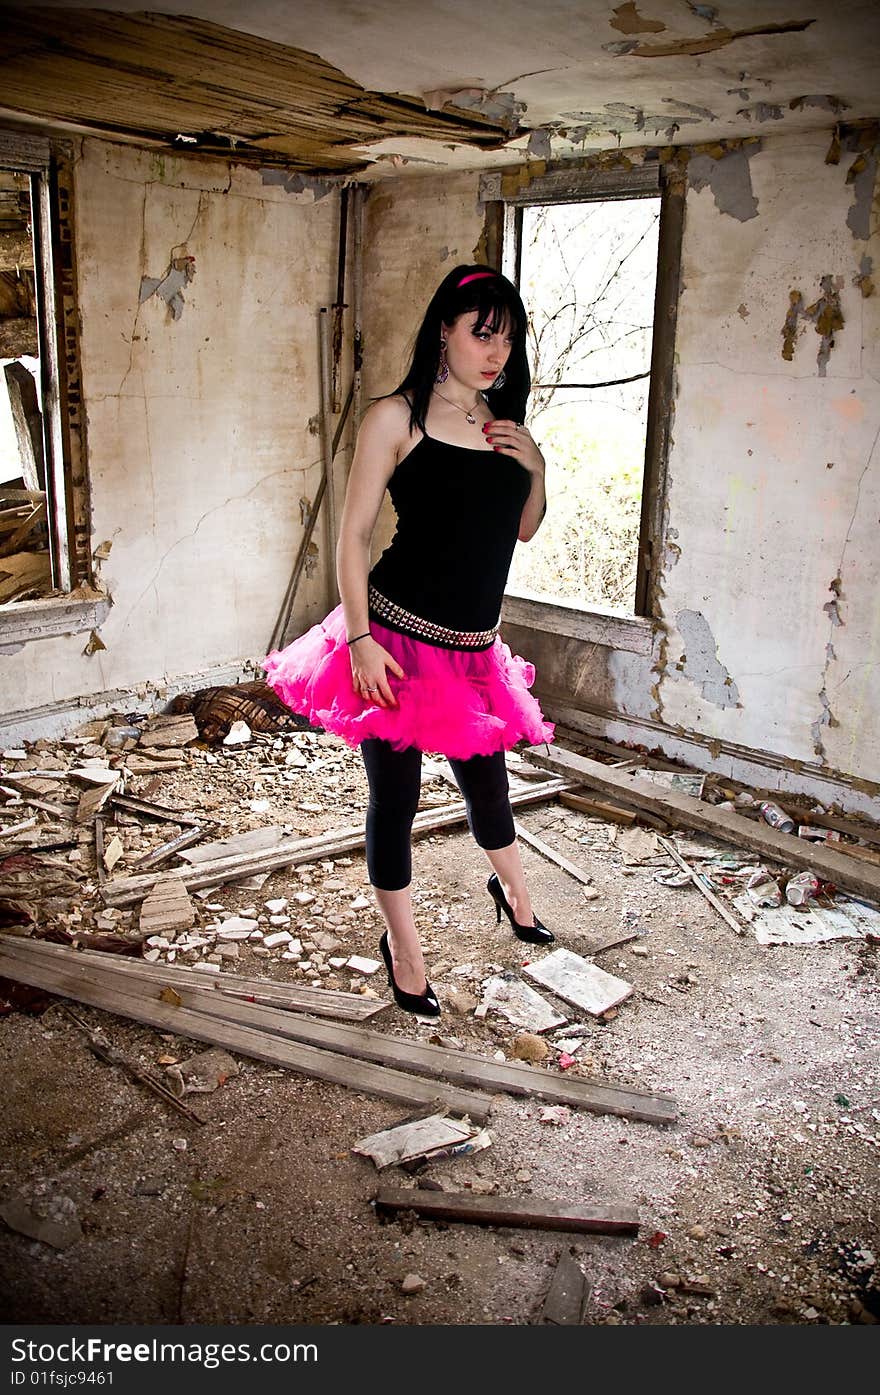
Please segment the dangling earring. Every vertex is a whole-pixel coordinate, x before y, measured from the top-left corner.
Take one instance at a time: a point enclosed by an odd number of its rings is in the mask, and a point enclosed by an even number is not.
[[[440,345],[440,355],[438,368],[435,380],[436,384],[442,384],[446,382],[449,376],[449,372],[446,354],[447,341],[441,338]]]
[[[506,384],[506,376],[503,369],[493,383],[490,390],[493,391],[500,390]]]

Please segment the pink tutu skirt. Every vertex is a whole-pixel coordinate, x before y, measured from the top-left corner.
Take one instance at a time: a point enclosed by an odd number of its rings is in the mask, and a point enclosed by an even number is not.
[[[497,637],[491,648],[478,652],[446,649],[404,636],[371,621],[370,632],[397,662],[406,676],[400,680],[389,672],[389,685],[399,705],[391,709],[365,701],[354,689],[341,605],[284,650],[271,652],[263,662],[268,684],[292,711],[342,738],[353,747],[368,738],[383,738],[399,751],[413,746],[423,751],[463,760],[508,749],[524,738],[532,745],[552,740],[554,726],[545,721],[537,701],[529,692],[536,670]]]

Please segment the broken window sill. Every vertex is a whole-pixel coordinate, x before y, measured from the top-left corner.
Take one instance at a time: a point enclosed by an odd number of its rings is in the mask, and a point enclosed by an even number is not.
[[[105,620],[112,602],[106,594],[82,588],[71,593],[26,601],[10,602],[0,606],[0,648],[30,642],[35,640],[73,634],[98,628]]]
[[[570,602],[554,601],[524,593],[507,593],[503,601],[501,619],[503,624],[509,624],[599,644],[617,650],[648,656],[652,653],[655,622],[648,617],[624,615],[615,611],[598,607],[584,610]]]

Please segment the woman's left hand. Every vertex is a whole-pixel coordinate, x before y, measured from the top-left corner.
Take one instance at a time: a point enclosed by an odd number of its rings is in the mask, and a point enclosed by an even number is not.
[[[484,424],[483,429],[484,434],[495,450],[512,456],[532,475],[543,474],[545,467],[544,457],[526,426],[510,420],[499,419]]]

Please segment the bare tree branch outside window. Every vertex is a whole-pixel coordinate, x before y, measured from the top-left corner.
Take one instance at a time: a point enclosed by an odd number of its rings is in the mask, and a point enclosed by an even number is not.
[[[528,343],[533,382],[529,425],[548,458],[548,518],[532,543],[517,549],[509,589],[577,603],[584,608],[595,605],[633,611],[644,461],[659,223],[659,199],[654,197],[527,208],[523,216],[521,289],[529,316]]]

